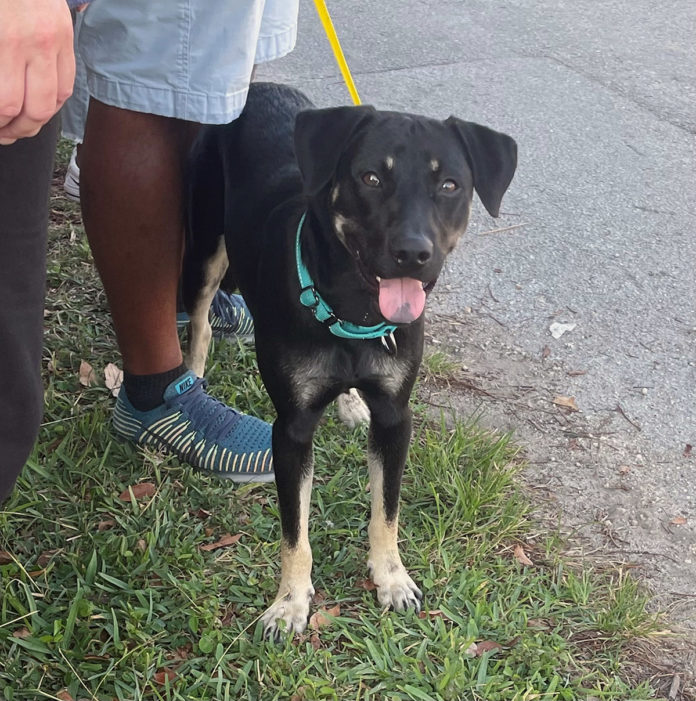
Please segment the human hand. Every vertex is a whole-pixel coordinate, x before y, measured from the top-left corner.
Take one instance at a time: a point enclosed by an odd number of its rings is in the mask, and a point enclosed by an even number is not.
[[[0,120],[0,145],[10,144],[20,138],[34,136],[40,129],[59,109],[72,92],[75,72],[75,64],[71,15],[65,0],[0,0]]]

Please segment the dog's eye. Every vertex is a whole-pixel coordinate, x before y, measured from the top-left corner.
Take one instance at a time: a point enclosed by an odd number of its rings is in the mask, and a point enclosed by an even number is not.
[[[458,189],[458,185],[455,181],[451,179],[446,179],[441,185],[442,190],[449,193],[453,192]]]
[[[377,174],[374,172],[370,171],[362,174],[362,181],[367,185],[375,188],[380,187],[381,181]]]

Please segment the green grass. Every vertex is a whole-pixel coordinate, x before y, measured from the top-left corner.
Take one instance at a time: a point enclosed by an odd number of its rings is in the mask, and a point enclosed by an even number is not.
[[[427,380],[430,379],[438,381],[445,381],[455,376],[460,368],[460,364],[456,362],[442,350],[430,351],[426,349],[421,366],[421,373]]]
[[[380,611],[366,581],[367,478],[364,428],[348,434],[330,409],[317,434],[315,486],[310,526],[318,609],[340,605],[340,614],[320,629],[277,646],[263,641],[258,618],[275,595],[279,570],[279,524],[274,485],[235,487],[200,475],[170,459],[114,441],[108,425],[114,399],[102,383],[85,388],[78,381],[79,362],[86,359],[98,373],[118,356],[102,291],[96,281],[75,206],[55,198],[50,245],[44,369],[47,409],[39,441],[13,495],[0,512],[0,579],[0,693],[7,699],[65,698],[110,700],[165,699],[429,699],[653,699],[649,684],[631,679],[624,662],[632,641],[655,629],[636,584],[619,570],[595,569],[565,560],[556,534],[539,535],[526,499],[515,483],[518,466],[510,440],[461,421],[433,422],[416,400],[414,438],[403,490],[401,545],[404,562],[425,593],[425,616]],[[274,416],[257,373],[253,352],[222,341],[213,348],[209,373],[211,391],[218,397],[268,419]],[[140,481],[157,485],[153,496],[123,502],[118,495]],[[208,553],[200,548],[227,533],[242,535],[235,545]],[[426,371],[438,375],[452,370],[444,357],[429,361]],[[473,642],[494,641],[501,646],[471,657]],[[512,554],[518,543],[535,564],[523,567]]]

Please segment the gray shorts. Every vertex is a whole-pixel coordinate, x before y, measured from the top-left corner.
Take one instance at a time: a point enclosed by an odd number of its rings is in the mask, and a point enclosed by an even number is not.
[[[229,123],[243,110],[253,65],[284,56],[294,48],[297,31],[298,0],[95,0],[78,18],[76,29],[76,53],[78,57],[78,73],[74,94],[63,114],[64,135],[81,140],[88,93],[102,102],[116,107],[203,123]]]

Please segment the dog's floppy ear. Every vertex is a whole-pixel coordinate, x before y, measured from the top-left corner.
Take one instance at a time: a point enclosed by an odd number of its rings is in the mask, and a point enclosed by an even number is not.
[[[318,193],[331,178],[336,168],[342,151],[360,125],[376,111],[371,106],[361,106],[349,107],[342,107],[322,109],[312,109],[300,112],[296,118],[294,137],[296,158],[302,175],[305,192],[311,195]]]
[[[498,216],[502,198],[512,179],[517,165],[517,144],[510,136],[472,122],[467,122],[451,116],[444,123],[454,130],[463,143],[473,176],[474,188],[489,214],[494,217]]]

